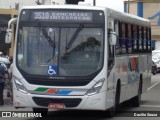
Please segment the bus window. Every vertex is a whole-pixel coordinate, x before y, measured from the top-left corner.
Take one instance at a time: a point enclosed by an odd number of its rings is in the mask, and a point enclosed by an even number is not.
[[[77,37],[73,43],[70,47],[67,47],[67,45],[75,32],[76,32],[76,29],[74,28],[63,28],[62,27],[60,36],[62,36],[61,38],[60,45],[61,43],[59,65],[60,66],[59,70],[59,74],[63,76],[77,76],[77,75],[81,76],[91,74],[100,69],[102,64],[103,44],[103,29],[101,28],[90,28],[84,27],[79,33]]]
[[[143,49],[145,53],[146,51],[146,50],[147,46],[146,48],[147,42],[147,36],[146,31],[147,33],[145,26],[143,29]]]
[[[126,34],[125,23],[122,23],[121,32],[122,35],[121,40],[122,53],[125,54],[126,52]]]
[[[128,37],[127,35],[128,41],[128,53],[132,53],[132,42],[131,29],[131,24],[128,24]]]
[[[117,40],[117,42],[115,48],[116,55],[119,55],[121,53],[120,40]],[[119,35],[119,26],[120,28],[119,24],[120,25],[118,21],[115,21],[114,24],[114,30],[116,33],[118,37]]]
[[[148,28],[148,34],[147,32],[148,36],[148,52],[151,52],[151,30],[152,29]]]
[[[139,51],[142,51],[142,27],[140,26],[138,27],[139,33],[138,42],[139,40],[138,44],[139,42]]]
[[[137,46],[137,26],[134,25],[133,28],[133,52],[136,52],[138,47]]]

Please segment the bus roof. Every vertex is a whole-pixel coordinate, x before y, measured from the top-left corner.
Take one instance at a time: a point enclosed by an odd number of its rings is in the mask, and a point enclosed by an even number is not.
[[[93,6],[89,6],[77,5],[38,5],[36,6],[25,6],[21,9],[50,9],[54,8],[61,9],[80,9],[95,10],[104,10],[107,8],[103,7],[99,7],[95,6],[97,7]]]
[[[117,11],[116,10],[108,9],[110,12],[110,16],[118,20],[126,22],[131,24],[135,24],[149,27],[151,26],[151,24],[149,20],[138,16],[126,13]]]

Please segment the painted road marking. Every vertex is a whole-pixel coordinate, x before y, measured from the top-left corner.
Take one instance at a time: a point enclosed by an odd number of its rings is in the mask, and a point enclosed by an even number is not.
[[[149,107],[156,108],[160,108],[160,105],[140,105],[140,107]]]
[[[156,83],[154,84],[150,87],[146,90],[148,91],[154,87],[158,84],[160,83]]]

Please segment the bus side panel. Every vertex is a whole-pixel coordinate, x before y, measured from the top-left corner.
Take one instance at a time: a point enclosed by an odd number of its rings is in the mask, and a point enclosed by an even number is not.
[[[151,85],[151,78],[152,74],[151,71],[152,65],[151,67],[152,63],[151,58],[151,54],[149,54],[148,56],[147,54],[146,61],[147,59],[147,64],[145,65],[147,68],[146,67],[147,71],[147,76],[144,80],[143,78],[142,90],[142,93],[147,91],[147,90]]]
[[[139,67],[138,56],[136,55],[128,55],[126,56],[125,57],[126,61],[125,62],[127,74],[126,78],[127,80],[125,87],[124,86],[125,92],[124,101],[128,100],[132,98],[137,95],[138,91],[139,77]]]
[[[128,85],[127,72],[127,67],[128,59],[126,59],[126,56],[116,56],[115,59],[115,81],[120,80],[121,84],[121,89],[120,98],[120,102],[121,102],[125,101],[126,87],[127,83]]]

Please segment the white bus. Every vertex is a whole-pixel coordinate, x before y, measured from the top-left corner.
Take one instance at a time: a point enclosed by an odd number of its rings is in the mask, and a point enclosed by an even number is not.
[[[25,7],[21,10],[17,20],[17,25],[15,42],[13,70],[13,84],[14,106],[18,108],[28,107],[33,108],[33,112],[38,112],[47,113],[48,109],[70,109],[93,110],[99,110],[103,111],[108,110],[110,114],[114,113],[117,106],[123,102],[132,99],[133,101],[132,106],[139,106],[141,98],[141,94],[150,86],[151,78],[151,34],[150,23],[148,20],[124,13],[118,12],[104,7],[82,6],[67,5],[63,6],[57,5],[59,6],[39,6]]]

